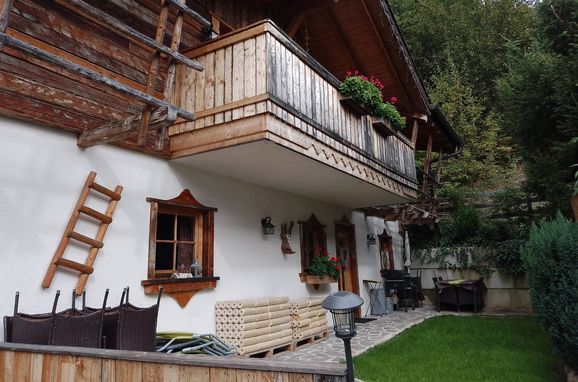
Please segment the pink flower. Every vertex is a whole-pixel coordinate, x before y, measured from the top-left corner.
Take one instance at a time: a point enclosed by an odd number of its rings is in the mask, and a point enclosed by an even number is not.
[[[337,258],[335,257],[331,257],[331,259],[330,260],[335,262],[336,260],[337,262]]]
[[[398,100],[398,98],[394,96],[390,98],[390,100],[392,103],[396,103]]]

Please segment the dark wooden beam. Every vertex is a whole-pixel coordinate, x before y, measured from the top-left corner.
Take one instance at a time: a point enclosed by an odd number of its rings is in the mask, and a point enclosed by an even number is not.
[[[91,147],[100,144],[112,142],[127,138],[137,133],[142,117],[142,113],[131,116],[124,120],[112,122],[95,129],[87,130],[80,134],[77,140],[77,145],[84,148]],[[149,129],[160,129],[165,128],[173,123],[176,119],[176,111],[174,107],[160,107],[151,114]]]
[[[158,43],[153,39],[137,31],[104,12],[81,0],[55,0],[60,4],[65,7],[83,15],[101,25],[105,25],[136,40],[149,47],[161,52],[186,65],[192,68],[200,71],[204,70],[204,66],[198,62],[190,59],[179,53],[174,51],[163,45]]]
[[[171,106],[167,101],[162,100],[113,80],[98,73],[92,71],[74,63],[14,38],[3,33],[0,33],[0,44],[4,44],[23,51],[62,67],[68,70],[84,76],[93,81],[106,85],[122,94],[126,95],[152,106],[158,107]],[[176,107],[175,107],[178,116],[192,122],[195,118],[195,114]]]
[[[12,4],[12,0],[0,0],[0,33],[5,33],[7,29],[8,26],[8,22]],[[0,49],[1,49],[3,45],[1,41],[0,42]]]
[[[289,23],[286,28],[286,32],[291,38],[295,38],[296,35],[298,31],[306,20],[306,13],[301,13],[296,15],[295,15]]]
[[[418,126],[418,121],[414,119],[413,123],[411,136],[411,140],[414,145],[415,146],[417,142],[419,125]]]
[[[337,40],[342,47],[351,64],[351,69],[357,69],[368,75],[366,68],[361,65],[361,60],[357,56],[354,49],[352,49],[351,45],[347,39],[345,38],[345,34],[342,30],[338,22],[334,11],[330,8],[328,8],[327,12],[329,16],[330,23],[333,29],[334,35]]]
[[[201,24],[203,28],[207,29],[207,32],[211,31],[212,27],[212,23],[204,17],[198,13],[187,6],[186,7],[186,3],[179,0],[167,0],[174,6],[182,13],[187,15],[191,17]]]
[[[286,2],[289,4],[282,8],[279,14],[284,15],[291,16],[295,16],[302,13],[307,13],[315,11],[329,6],[338,3],[339,0],[337,2],[334,0],[293,0],[295,1]]]

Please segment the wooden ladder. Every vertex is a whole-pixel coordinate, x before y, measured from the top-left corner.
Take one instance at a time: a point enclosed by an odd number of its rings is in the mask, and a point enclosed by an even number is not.
[[[76,294],[80,296],[83,292],[89,275],[93,272],[93,265],[100,248],[103,248],[103,240],[108,227],[112,222],[112,217],[116,207],[117,203],[121,198],[122,186],[117,185],[114,191],[111,190],[95,182],[96,172],[91,171],[88,176],[80,194],[78,201],[65,229],[59,244],[52,259],[42,283],[43,288],[49,288],[56,272],[59,266],[71,269],[81,273],[79,280],[76,287]],[[89,254],[84,264],[62,258],[63,255],[71,239],[81,242],[90,246]],[[81,234],[74,230],[81,213],[89,216],[100,222],[100,226],[94,239]],[[91,189],[106,196],[110,199],[107,210],[104,214],[84,205]]]

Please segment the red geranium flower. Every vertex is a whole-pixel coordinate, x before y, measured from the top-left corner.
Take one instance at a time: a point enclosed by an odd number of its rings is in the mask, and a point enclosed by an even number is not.
[[[398,98],[394,96],[390,98],[390,100],[392,103],[396,103],[398,100]]]
[[[337,265],[336,268],[337,270],[341,270],[341,265]]]
[[[337,262],[337,258],[335,257],[331,257],[331,259],[330,260],[335,262],[336,260]]]

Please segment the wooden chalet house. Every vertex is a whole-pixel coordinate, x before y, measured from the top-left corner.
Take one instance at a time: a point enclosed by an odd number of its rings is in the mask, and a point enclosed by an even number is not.
[[[128,284],[135,304],[151,304],[161,285],[172,298],[163,299],[158,330],[214,331],[214,305],[216,301],[273,296],[323,296],[341,287],[366,297],[361,280],[378,278],[381,266],[402,268],[404,244],[397,221],[384,221],[384,206],[418,204],[436,177],[429,172],[432,151],[447,157],[459,150],[460,140],[427,96],[387,3],[383,0],[249,0],[0,0],[0,157],[2,161],[0,211],[1,275],[4,297],[0,303],[2,315],[12,312],[14,291],[21,291],[21,310],[29,312],[49,311],[55,290],[87,290],[89,303],[100,300],[105,288],[110,288],[113,301]],[[337,87],[351,68],[377,77],[384,83],[384,98],[397,97],[399,110],[406,119],[406,129],[399,131],[375,121],[356,105],[343,101]],[[341,258],[343,269],[339,282],[327,284],[307,273],[312,258],[325,252]],[[425,175],[417,177],[414,154],[416,150],[428,151]],[[281,225],[296,223],[281,252]],[[171,280],[172,274],[187,273],[196,266],[202,277]],[[276,226],[275,235],[265,235],[263,226],[270,222]],[[382,247],[367,242],[369,234],[382,238]]]

